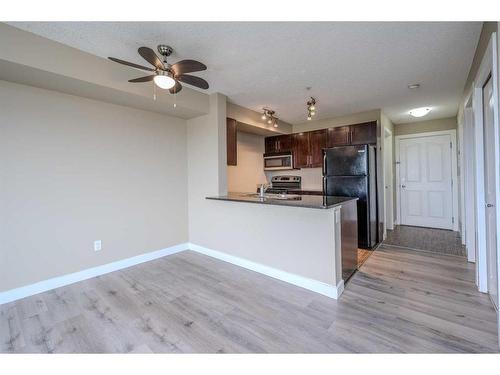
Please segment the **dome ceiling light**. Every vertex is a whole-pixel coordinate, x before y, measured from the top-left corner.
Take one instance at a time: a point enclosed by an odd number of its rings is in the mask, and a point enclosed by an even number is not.
[[[431,111],[431,108],[429,107],[419,107],[421,108],[416,108],[409,111],[409,114],[413,117],[417,117],[417,118],[425,116]]]

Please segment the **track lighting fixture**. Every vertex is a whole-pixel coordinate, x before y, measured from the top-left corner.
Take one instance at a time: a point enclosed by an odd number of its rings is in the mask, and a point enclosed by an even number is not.
[[[261,115],[262,120],[266,120],[267,124],[272,125],[276,128],[278,127],[278,119],[276,115],[275,116],[275,111],[272,110],[267,108],[263,108],[263,112],[262,117]]]
[[[308,121],[312,120],[312,116],[315,116],[316,112],[316,106],[315,108],[316,101],[314,97],[310,97],[310,101],[309,99],[306,104],[307,106],[307,113],[308,111],[307,119]]]

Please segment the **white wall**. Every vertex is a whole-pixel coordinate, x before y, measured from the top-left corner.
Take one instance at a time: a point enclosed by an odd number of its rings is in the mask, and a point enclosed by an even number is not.
[[[257,184],[266,182],[266,176],[264,173],[263,154],[265,150],[264,141],[264,136],[239,131],[237,134],[237,166],[228,166],[227,172],[228,174],[228,191],[233,192],[256,192]]]
[[[0,291],[6,290],[174,245],[188,241],[187,190],[186,121],[164,115],[106,103],[0,80]],[[93,240],[102,240],[102,250],[94,253]]]

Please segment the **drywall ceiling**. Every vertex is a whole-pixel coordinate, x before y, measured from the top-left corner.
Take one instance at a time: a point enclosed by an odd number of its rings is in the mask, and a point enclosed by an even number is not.
[[[373,109],[381,108],[395,124],[416,121],[407,114],[412,107],[431,106],[433,111],[421,120],[455,116],[482,27],[481,22],[411,22],[385,23],[381,22],[363,23],[354,22],[296,23],[263,22],[259,23],[183,22],[17,22],[12,25],[102,57],[112,56],[138,63],[145,63],[136,52],[141,45],[153,47],[161,43],[170,44],[175,50],[170,62],[188,58],[200,60],[208,66],[208,71],[197,74],[210,82],[210,92],[222,92],[231,102],[257,111],[265,106],[273,108],[283,120],[293,124],[303,123],[306,115],[305,101],[310,94],[317,98],[318,119],[341,116]],[[408,90],[407,84],[420,83],[420,89]]]

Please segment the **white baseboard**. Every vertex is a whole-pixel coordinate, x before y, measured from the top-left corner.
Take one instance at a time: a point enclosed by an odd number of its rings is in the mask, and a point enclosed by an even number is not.
[[[327,296],[331,298],[338,299],[344,290],[344,281],[342,280],[335,286],[267,266],[257,263],[248,260],[190,243],[184,243],[175,246],[121,260],[65,275],[56,277],[21,287],[5,291],[0,293],[0,305],[44,292],[50,290],[68,285],[119,270],[190,249],[196,252],[242,267],[274,278],[318,293]]]
[[[342,280],[335,286],[284,271],[231,255],[191,243],[189,243],[189,249],[194,251],[235,265],[260,273],[285,282],[307,289],[334,299],[338,299],[344,290],[344,281]]]
[[[33,284],[2,292],[0,292],[0,304],[11,302],[20,299],[74,283],[129,267],[176,253],[189,249],[188,243],[184,243],[178,245],[128,258],[88,269],[38,282]]]

